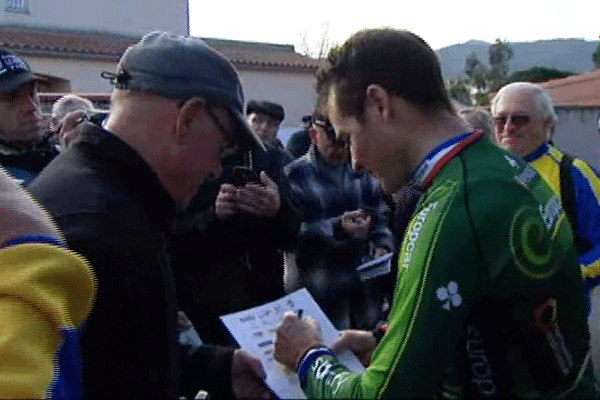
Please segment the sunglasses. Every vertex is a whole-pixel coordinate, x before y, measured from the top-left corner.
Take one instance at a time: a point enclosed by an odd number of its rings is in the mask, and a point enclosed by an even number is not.
[[[327,121],[318,120],[314,120],[313,123],[314,125],[324,129],[325,132],[329,140],[335,145],[345,146],[349,146],[349,138],[337,138],[335,130],[333,126]]]
[[[500,116],[494,118],[494,122],[497,128],[500,129],[504,128],[507,122],[509,121],[517,128],[523,127],[529,123],[532,117],[525,115],[517,115],[509,114]]]

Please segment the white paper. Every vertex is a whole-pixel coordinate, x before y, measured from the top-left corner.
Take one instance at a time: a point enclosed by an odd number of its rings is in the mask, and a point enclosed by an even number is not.
[[[301,308],[305,316],[310,316],[319,324],[325,345],[329,346],[339,337],[339,333],[320,308],[306,289],[300,289],[276,301],[243,311],[220,317],[222,321],[242,349],[255,356],[261,360],[267,374],[266,382],[273,392],[281,399],[287,399],[306,398],[301,389],[299,381],[295,372],[290,370],[275,360],[273,356],[273,346],[275,329],[285,312],[290,311],[296,312]],[[364,369],[357,357],[348,350],[336,356],[340,362],[352,371],[361,373]]]
[[[362,264],[355,269],[359,272],[362,281],[374,278],[380,276],[385,275],[391,272],[391,260],[393,256],[393,252],[391,252]]]

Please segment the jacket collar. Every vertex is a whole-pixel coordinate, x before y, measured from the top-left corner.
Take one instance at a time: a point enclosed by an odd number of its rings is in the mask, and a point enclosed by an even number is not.
[[[545,154],[548,150],[550,148],[550,144],[548,142],[544,142],[544,143],[531,153],[523,157],[526,162],[531,162],[539,158]]]
[[[85,149],[86,145],[94,146],[93,159],[98,160],[97,166],[104,175],[121,187],[123,191],[136,200],[146,211],[149,217],[164,230],[170,230],[176,210],[175,202],[163,186],[154,172],[144,159],[133,149],[119,138],[101,127],[90,123],[86,123],[81,128],[79,139],[71,145],[67,151],[81,149]]]

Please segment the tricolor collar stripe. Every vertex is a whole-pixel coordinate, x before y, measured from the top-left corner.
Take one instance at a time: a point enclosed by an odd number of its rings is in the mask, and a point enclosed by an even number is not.
[[[434,178],[439,172],[444,165],[466,147],[483,137],[483,131],[475,131],[462,134],[445,142],[432,151],[428,155],[416,170],[413,181],[420,186],[422,190],[426,189]]]

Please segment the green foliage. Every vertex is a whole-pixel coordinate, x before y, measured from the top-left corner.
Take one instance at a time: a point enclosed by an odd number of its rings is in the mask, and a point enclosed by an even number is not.
[[[509,43],[498,38],[489,48],[488,50],[490,69],[488,76],[488,83],[490,92],[495,92],[507,83],[508,74],[509,68],[508,64],[513,55],[513,51]]]
[[[563,78],[577,74],[575,72],[567,71],[563,71],[555,69],[537,66],[525,70],[516,72],[510,75],[508,82],[517,82],[521,81],[537,83],[549,81],[549,80]]]
[[[600,41],[599,41],[596,48],[595,52],[592,55],[592,60],[595,66],[595,68],[600,68]]]
[[[467,77],[467,82],[479,90],[485,90],[487,86],[487,76],[488,72],[485,66],[480,61],[476,53],[472,52],[465,60],[465,73]]]
[[[455,81],[450,81],[447,88],[448,92],[450,98],[455,100],[465,105],[471,106],[472,104],[471,96],[469,88],[466,81],[461,80],[457,80]]]
[[[496,39],[495,43],[491,44],[488,50],[489,62],[489,69],[480,61],[476,53],[472,52],[465,60],[465,74],[467,78],[464,83],[476,89],[472,97],[476,105],[485,106],[489,105],[489,93],[496,91],[508,82],[509,61],[513,55],[513,51],[509,43],[500,39]],[[454,98],[458,99],[458,97],[463,96],[465,91],[459,87],[454,87],[451,85],[448,90],[454,90]]]
[[[490,104],[490,98],[488,93],[486,92],[478,92],[474,94],[475,105],[479,106],[483,106],[482,107],[491,105]]]

